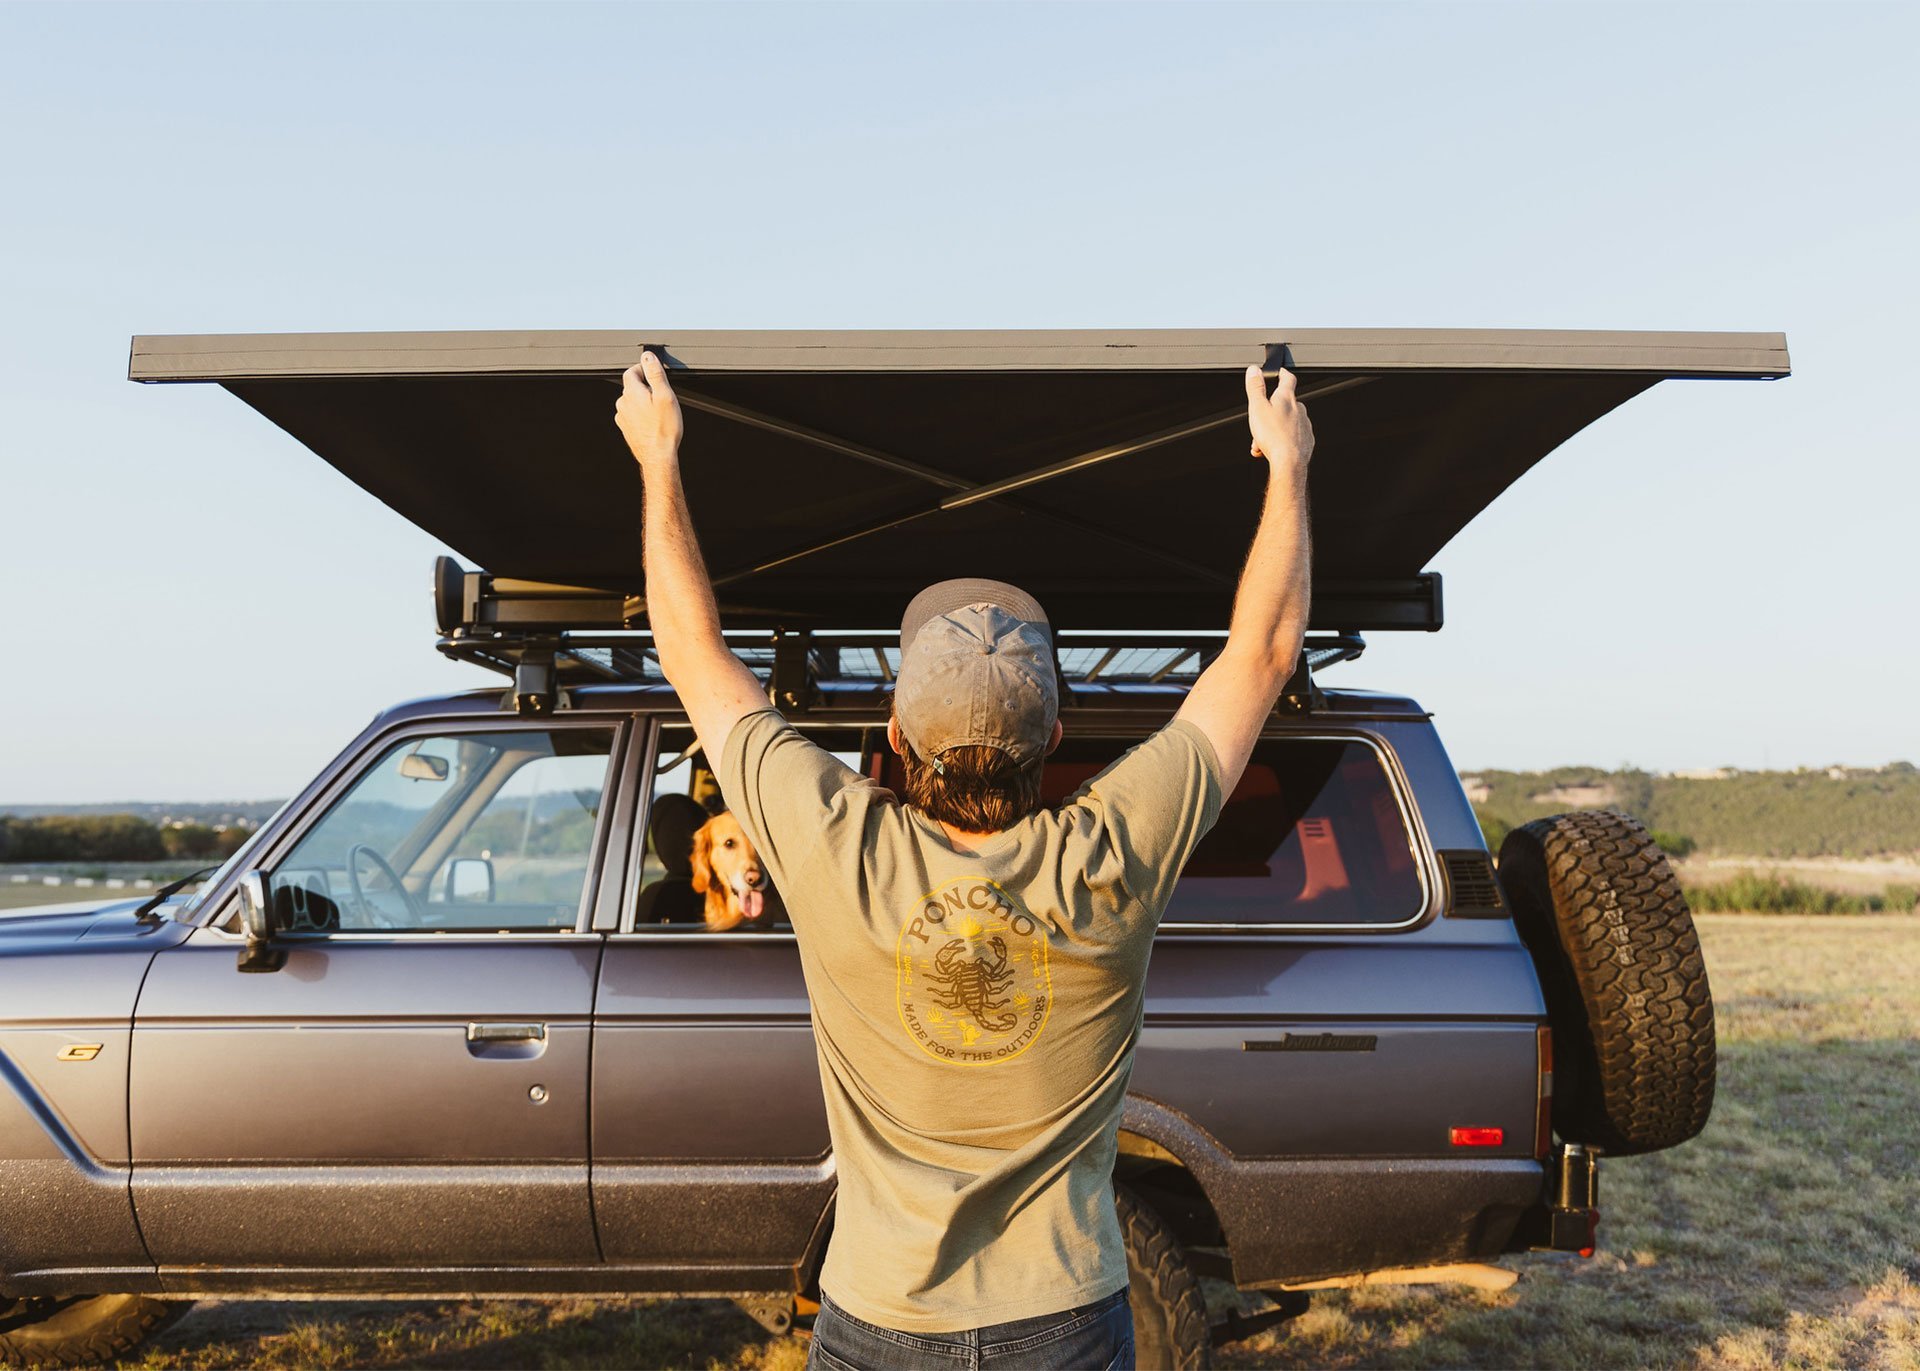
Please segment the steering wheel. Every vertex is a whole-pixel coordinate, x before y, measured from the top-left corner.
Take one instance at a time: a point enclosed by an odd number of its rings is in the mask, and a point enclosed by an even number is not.
[[[346,867],[354,897],[362,912],[376,927],[389,928],[419,927],[424,921],[422,911],[386,858],[372,846],[363,843],[354,845],[347,854]],[[359,860],[364,853],[385,876],[405,907],[409,922],[400,924],[373,903],[367,894],[360,879]]]

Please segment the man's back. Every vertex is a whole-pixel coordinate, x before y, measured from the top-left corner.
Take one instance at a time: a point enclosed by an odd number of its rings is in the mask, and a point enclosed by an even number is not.
[[[1110,1191],[1115,1136],[1139,1028],[1141,992],[1154,930],[1185,858],[1219,813],[1220,768],[1203,733],[1177,722],[1129,753],[1056,810],[1037,812],[970,848],[954,845],[939,824],[819,750],[767,710],[740,720],[729,736],[720,772],[723,793],[766,860],[794,921],[811,999],[840,1192],[822,1287],[852,1315],[890,1329],[933,1332],[1001,1323],[1071,1307],[1123,1289],[1128,1278]]]

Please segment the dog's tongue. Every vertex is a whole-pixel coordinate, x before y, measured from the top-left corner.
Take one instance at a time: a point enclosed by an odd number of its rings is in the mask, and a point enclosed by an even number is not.
[[[743,913],[747,920],[756,920],[760,918],[764,907],[764,894],[759,888],[749,888],[739,897]]]

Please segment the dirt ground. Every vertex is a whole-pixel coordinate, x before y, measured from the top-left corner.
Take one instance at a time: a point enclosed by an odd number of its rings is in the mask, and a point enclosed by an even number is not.
[[[1719,1015],[1722,1075],[1714,1119],[1700,1139],[1671,1153],[1607,1163],[1602,1175],[1602,1250],[1590,1261],[1543,1255],[1508,1258],[1522,1279],[1499,1295],[1450,1288],[1380,1289],[1316,1295],[1311,1311],[1284,1328],[1218,1350],[1220,1363],[1233,1367],[1854,1368],[1920,1371],[1920,917],[1896,916],[1715,916],[1700,919]],[[141,1368],[588,1367],[800,1368],[805,1354],[799,1338],[769,1338],[728,1303],[635,1301],[214,1303],[200,1307],[130,1364]]]

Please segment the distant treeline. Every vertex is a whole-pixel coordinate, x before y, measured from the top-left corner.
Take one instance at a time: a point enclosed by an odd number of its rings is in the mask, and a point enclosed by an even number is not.
[[[250,836],[249,830],[235,825],[219,830],[204,824],[161,825],[131,814],[90,814],[26,817],[0,814],[0,862],[100,861],[105,862],[143,861],[170,858],[225,858]]]
[[[1864,857],[1920,851],[1920,770],[1906,762],[1877,770],[1831,775],[1824,771],[1735,772],[1713,779],[1661,776],[1635,770],[1608,771],[1576,766],[1541,772],[1477,771],[1469,776],[1488,790],[1474,805],[1492,844],[1513,827],[1538,817],[1584,808],[1616,808],[1639,817],[1675,856],[1694,851],[1764,857]]]

